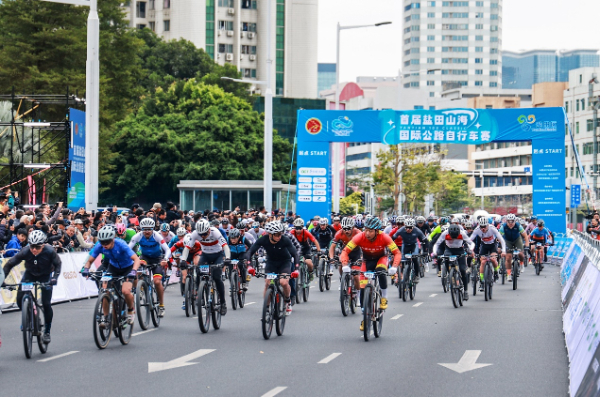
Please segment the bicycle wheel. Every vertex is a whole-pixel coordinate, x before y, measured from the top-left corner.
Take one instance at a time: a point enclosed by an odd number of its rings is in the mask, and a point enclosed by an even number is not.
[[[363,316],[363,335],[365,341],[369,341],[371,331],[372,325],[371,317],[372,319],[373,301],[372,285],[366,285],[364,291],[364,298],[363,305],[364,309]]]
[[[103,349],[107,347],[110,341],[112,334],[112,315],[109,314],[105,319],[104,317],[103,308],[103,304],[109,307],[109,311],[110,313],[111,298],[108,293],[101,293],[97,300],[94,310],[93,323],[93,334],[96,345],[99,349]]]
[[[472,295],[475,296],[477,292],[477,285],[479,278],[478,270],[474,270],[475,266],[474,265],[471,273],[472,289]],[[475,274],[472,272],[475,271]]]
[[[402,299],[405,303],[407,301],[409,293],[409,287],[410,267],[406,266],[404,270],[403,278],[401,282],[401,287],[403,290],[402,295]]]
[[[501,276],[501,280],[503,286],[504,285],[506,280],[506,273],[507,275],[504,259],[502,259],[502,263],[500,267]]]
[[[199,288],[198,293],[197,307],[198,315],[198,320],[200,329],[202,333],[207,333],[210,327],[210,292],[208,283],[206,281],[202,281]]]
[[[212,297],[212,306],[211,308],[212,312],[213,328],[216,330],[220,329],[221,323],[221,310],[220,312],[222,302],[221,302],[219,293],[217,291],[215,284],[213,280],[213,285],[211,289]]]
[[[419,273],[421,278],[423,278],[425,275],[425,271],[424,260],[421,256],[418,261],[419,263]]]
[[[414,284],[414,279],[415,275],[414,271],[412,271],[409,285],[409,292],[410,300],[414,300],[414,299],[416,295],[416,288],[417,284],[415,282]]]
[[[239,278],[237,270],[234,269],[231,273],[230,276],[230,289],[232,306],[233,310],[237,310],[238,296],[237,298],[238,292],[238,286]]]
[[[192,291],[191,296],[190,304],[192,308],[192,314],[195,315],[197,314],[197,307],[196,305],[198,297],[198,284],[199,282],[197,277],[192,276],[190,279],[192,283],[191,290]]]
[[[349,276],[347,282],[351,284],[349,288],[347,288],[349,292],[350,310],[352,314],[356,314],[357,300],[358,300],[360,295],[356,291],[353,286],[352,287],[354,281],[352,277]],[[355,295],[356,293],[356,297],[352,297]]]
[[[120,341],[122,345],[127,345],[131,338],[134,325],[127,323],[127,308],[125,300],[119,300],[120,304],[120,309],[117,313],[118,325],[118,336]],[[115,302],[115,306],[117,306],[117,302]]]
[[[492,298],[493,280],[493,271],[491,267],[491,265],[487,265],[486,268],[484,279],[486,280],[486,284],[487,290],[485,291],[486,293],[486,300],[491,300]]]
[[[32,354],[33,321],[32,312],[33,314],[32,306],[32,302],[31,298],[27,292],[23,297],[22,302],[22,325],[23,343],[25,355],[27,359],[30,359]]]
[[[303,277],[304,272],[303,263],[302,263],[299,268],[299,276],[296,280],[296,304],[300,304],[302,301],[303,289],[303,285],[304,275]]]
[[[379,338],[381,334],[382,330],[383,320],[384,311],[383,311],[379,309],[380,301],[380,295],[376,295],[376,298],[374,302],[373,313],[377,313],[377,319],[374,321],[372,321],[374,336],[377,338]]]
[[[341,310],[344,317],[345,317],[349,314],[350,310],[350,305],[349,286],[347,286],[346,282],[346,278],[345,276],[341,278],[340,283],[341,283],[340,288],[340,300]]]
[[[277,293],[276,298],[276,332],[278,336],[282,336],[284,331],[286,319],[286,306],[283,298],[284,297]]]
[[[519,264],[517,260],[516,265],[516,267],[514,262],[513,265],[512,277],[513,285],[513,290],[516,290],[517,288],[519,273]]]
[[[38,347],[41,353],[44,354],[47,352],[47,347],[48,345],[43,342],[43,333],[45,329],[44,320],[44,314],[42,306],[37,306],[37,315],[35,321],[36,321],[37,337],[37,341]]]
[[[400,279],[400,269],[398,269],[398,271],[396,275],[395,276],[395,280],[396,280],[395,284],[398,290],[399,296],[400,299],[405,300],[403,299],[404,291],[404,286],[401,280]]]
[[[458,291],[456,283],[456,274],[455,269],[451,270],[450,281],[450,290],[451,294],[452,302],[455,308],[458,308],[459,304],[458,297]]]
[[[449,292],[448,291],[449,286],[447,284],[447,271],[446,267],[444,263],[443,262],[441,266],[442,268],[442,275],[441,280],[444,292],[445,293]]]
[[[245,299],[246,291],[243,290],[243,288],[241,288],[240,282],[238,279],[238,299],[239,307],[242,308],[244,307],[245,303]]]
[[[144,330],[148,329],[149,324],[150,320],[150,307],[148,299],[148,286],[145,280],[139,280],[137,286],[135,298],[136,300],[136,308],[138,320],[141,329]]]
[[[540,259],[541,254],[538,254],[536,260],[535,266],[536,274],[536,275],[540,276],[539,275],[541,271],[541,257]]]
[[[306,302],[308,301],[310,291],[309,276],[308,272],[304,272],[304,280],[303,297],[303,301]]]
[[[332,276],[330,273],[329,265],[327,265],[326,273],[325,278],[325,287],[328,292],[331,288],[332,280]]]
[[[159,327],[160,323],[160,317],[158,316],[159,302],[158,295],[157,291],[155,287],[153,287],[150,294],[150,290],[147,294],[148,295],[148,299],[151,303],[150,308],[152,322],[155,327]]]
[[[273,319],[275,308],[275,290],[270,286],[264,299],[263,305],[262,322],[262,331],[264,339],[269,339],[271,335],[273,326]]]
[[[194,304],[193,299],[193,282],[191,281],[191,277],[187,276],[186,279],[184,291],[184,305],[185,313],[186,317],[190,317]]]
[[[319,288],[320,292],[324,292],[325,288],[325,282],[324,259],[320,259],[317,268],[317,273],[319,280]]]

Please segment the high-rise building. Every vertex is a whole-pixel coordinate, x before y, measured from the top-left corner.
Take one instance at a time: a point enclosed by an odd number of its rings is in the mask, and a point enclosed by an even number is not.
[[[429,91],[430,97],[439,96],[443,90],[459,87],[486,87],[499,88],[501,84],[502,62],[500,54],[502,50],[502,0],[468,1],[428,1],[404,0],[403,67],[403,83],[405,88],[420,88]]]
[[[318,76],[317,93],[320,97],[320,92],[326,90],[331,89],[336,83],[336,63],[318,63]]]
[[[318,0],[271,0],[271,14],[269,19],[268,0],[130,0],[125,7],[132,27],[149,28],[167,40],[182,38],[191,41],[197,48],[202,48],[219,64],[229,63],[236,66],[246,79],[267,80],[266,67],[268,26],[271,20],[271,74],[273,93],[280,96],[300,98],[317,98],[317,30]]]
[[[600,66],[600,57],[597,50],[577,50],[567,51],[545,50],[533,50],[529,51],[521,52],[502,51],[502,84],[503,88],[520,89],[529,89],[535,84],[547,82],[567,82],[569,78],[569,71],[575,69],[583,67],[596,67]]]

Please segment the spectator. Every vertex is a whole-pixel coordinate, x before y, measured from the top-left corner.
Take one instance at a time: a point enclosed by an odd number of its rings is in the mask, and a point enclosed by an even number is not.
[[[6,246],[6,250],[12,249],[16,249],[20,250],[26,243],[27,237],[27,231],[24,229],[19,229],[16,234],[12,236],[11,240],[9,242]],[[10,251],[4,254],[6,258],[14,256],[18,251]]]
[[[7,202],[9,209],[10,210],[11,210],[16,206],[20,205],[20,200],[18,196],[18,191],[13,194],[10,187],[6,187],[3,191],[7,198]]]

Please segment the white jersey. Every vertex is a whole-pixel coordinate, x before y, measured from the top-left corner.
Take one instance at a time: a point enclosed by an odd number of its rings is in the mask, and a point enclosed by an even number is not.
[[[171,251],[162,235],[158,231],[153,231],[153,233],[149,239],[146,239],[142,231],[140,231],[132,237],[128,245],[132,249],[137,245],[139,245],[142,255],[155,258],[155,257],[164,256],[164,260],[169,259],[171,255]],[[161,255],[161,250],[164,253]]]
[[[247,241],[248,240],[251,245],[256,241],[256,239],[253,235],[248,232],[244,232],[243,237],[245,237]]]
[[[474,248],[474,244],[465,231],[461,231],[460,235],[455,239],[451,238],[447,229],[440,236],[437,240],[432,251],[436,252],[441,243],[444,242],[448,248],[462,248],[465,241],[471,250]]]
[[[208,254],[221,252],[223,251],[223,247],[227,245],[227,243],[220,231],[214,227],[210,227],[208,235],[204,238],[195,230],[191,235],[193,245],[196,241],[200,242],[202,248],[202,252]],[[193,247],[185,247],[190,249]]]
[[[391,225],[386,226],[384,230],[385,235],[386,234],[389,234],[394,227],[394,226],[390,224]]]
[[[246,234],[250,234],[255,240],[255,241],[265,234],[265,230],[261,228],[260,227],[258,233],[256,232],[254,228],[253,228],[246,232]]]
[[[479,236],[483,244],[494,244],[497,238],[501,243],[503,253],[506,253],[506,247],[505,240],[496,228],[492,225],[488,225],[487,229],[484,233],[481,228],[475,229],[471,236],[472,240]]]

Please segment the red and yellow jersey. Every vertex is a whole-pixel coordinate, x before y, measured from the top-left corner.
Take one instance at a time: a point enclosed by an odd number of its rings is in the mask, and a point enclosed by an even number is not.
[[[397,246],[389,235],[379,232],[374,241],[371,241],[366,237],[364,232],[360,232],[348,243],[342,252],[341,259],[342,263],[347,263],[348,259],[348,254],[357,247],[361,247],[363,254],[363,260],[376,260],[384,256],[385,256],[385,249],[388,248],[395,256],[394,264],[396,267],[400,260],[400,252]]]
[[[394,241],[397,246],[400,247],[402,246],[403,242],[403,240],[401,236],[399,235]],[[393,238],[394,234],[400,229],[397,227],[395,227],[390,231],[389,236]]]
[[[300,231],[294,229],[289,232],[298,240],[299,243],[303,245],[308,245],[311,241],[316,244],[316,240],[315,238],[308,230],[304,229]]]
[[[339,241],[343,242],[345,246],[346,245],[357,235],[361,233],[359,229],[353,228],[351,236],[349,238],[343,230],[339,230],[335,235],[333,241],[333,243],[337,243]]]

